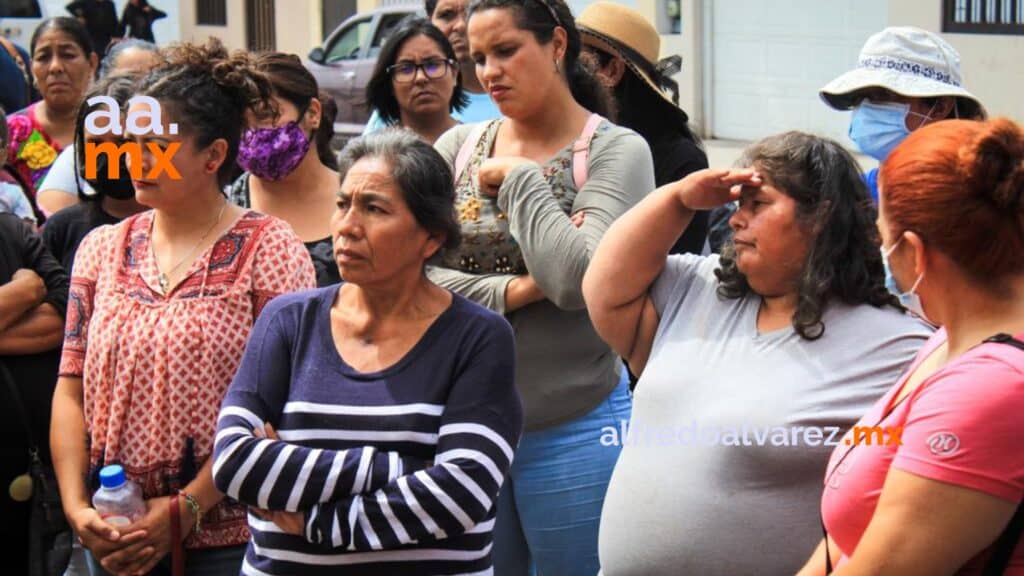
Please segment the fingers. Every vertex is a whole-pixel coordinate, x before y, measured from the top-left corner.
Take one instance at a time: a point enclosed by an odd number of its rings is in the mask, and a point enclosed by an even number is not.
[[[98,514],[89,519],[85,527],[88,533],[105,540],[112,542],[120,541],[121,535],[117,528],[101,519]]]
[[[734,169],[728,171],[719,177],[720,184],[731,187],[735,185],[759,186],[763,183],[761,175],[753,169],[744,169],[738,170]]]
[[[271,424],[268,421],[264,426],[267,439],[268,438],[274,440],[280,440],[279,436]]]
[[[155,548],[147,542],[143,542],[117,550],[109,554],[102,559],[100,563],[108,572],[119,574],[128,574],[145,573],[143,566],[150,561],[155,553]]]
[[[575,227],[579,228],[583,225],[585,218],[585,211],[580,211],[570,215],[570,219],[572,223]]]

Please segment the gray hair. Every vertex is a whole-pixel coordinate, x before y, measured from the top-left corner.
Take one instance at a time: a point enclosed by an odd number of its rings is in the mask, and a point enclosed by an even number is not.
[[[454,207],[455,196],[452,172],[444,158],[431,146],[414,133],[406,129],[393,128],[379,131],[350,141],[339,154],[338,169],[342,182],[355,163],[365,158],[376,158],[384,160],[390,167],[392,177],[418,224],[432,234],[442,234],[445,238],[443,250],[452,250],[457,248],[461,240],[460,227]]]
[[[117,61],[123,53],[133,49],[152,53],[159,54],[159,48],[154,44],[150,42],[138,39],[131,38],[120,41],[110,47],[100,64],[99,77],[105,77],[117,68]]]

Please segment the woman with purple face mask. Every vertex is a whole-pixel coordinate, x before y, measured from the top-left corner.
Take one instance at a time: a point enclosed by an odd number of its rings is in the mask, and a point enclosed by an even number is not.
[[[275,114],[269,115],[249,111],[246,116],[248,125],[243,135],[238,156],[238,165],[246,171],[227,189],[228,199],[237,205],[280,218],[289,224],[304,243],[311,256],[316,272],[318,286],[325,286],[341,282],[334,260],[330,231],[330,215],[334,210],[338,178],[335,159],[330,147],[337,108],[331,98],[321,98],[316,80],[303,66],[297,56],[276,52],[266,52],[249,56],[236,53],[235,58],[248,58],[253,69],[266,76],[274,90]]]

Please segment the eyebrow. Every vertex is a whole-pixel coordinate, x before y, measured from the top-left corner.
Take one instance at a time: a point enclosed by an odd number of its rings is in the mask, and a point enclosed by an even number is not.
[[[377,202],[391,205],[391,199],[384,195],[374,192],[364,191],[359,194],[361,204],[362,203]],[[353,195],[342,190],[337,193],[337,198],[349,200]]]

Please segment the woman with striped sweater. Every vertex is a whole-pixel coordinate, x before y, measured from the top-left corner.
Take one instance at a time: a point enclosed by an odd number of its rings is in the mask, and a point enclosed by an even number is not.
[[[221,408],[215,451],[214,478],[220,490],[250,507],[251,536],[242,574],[455,574],[489,574],[496,499],[524,425],[520,400],[514,386],[514,339],[504,318],[433,284],[424,275],[424,263],[441,248],[457,245],[460,231],[454,218],[452,176],[441,155],[410,133],[388,131],[355,140],[342,153],[340,171],[343,180],[331,226],[336,260],[345,283],[277,298],[258,319],[240,368]]]

